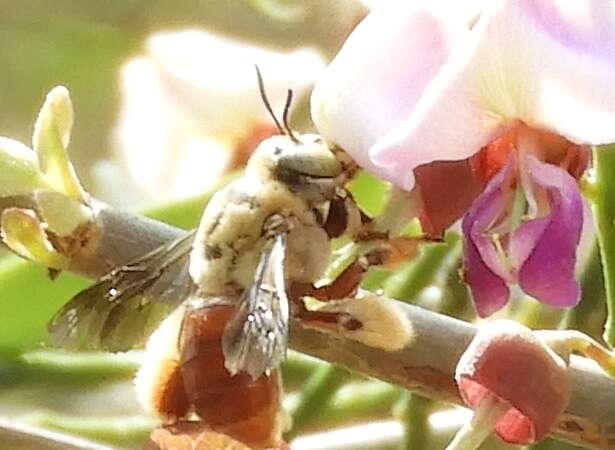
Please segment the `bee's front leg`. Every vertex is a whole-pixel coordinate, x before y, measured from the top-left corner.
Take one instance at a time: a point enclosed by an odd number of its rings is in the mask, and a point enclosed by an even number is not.
[[[391,236],[389,230],[382,230],[377,221],[371,218],[361,211],[353,197],[348,191],[340,190],[336,198],[331,201],[326,219],[323,224],[323,228],[330,238],[337,238],[343,235],[347,236],[360,248],[357,254],[357,264],[363,268],[363,274],[369,267],[379,266],[389,269],[395,269],[402,263],[407,261],[415,256],[419,243],[425,241],[426,237],[410,237],[397,235]]]
[[[402,264],[409,261],[416,256],[420,244],[425,241],[425,237],[413,237],[401,236],[391,237],[377,233],[368,233],[359,236],[354,240],[359,244],[365,244],[366,250],[358,259],[366,268],[373,267],[379,267],[390,270],[395,270]]]
[[[366,271],[366,267],[358,261],[355,261],[338,276],[331,284],[320,287],[315,287],[312,283],[294,282],[290,284],[289,293],[292,298],[301,298],[307,296],[315,298],[322,301],[326,301],[332,299],[336,299],[353,296],[355,295]]]
[[[294,282],[290,284],[288,291],[289,299],[293,307],[293,315],[303,321],[316,322],[341,325],[348,330],[356,330],[362,327],[362,323],[345,313],[330,312],[309,310],[304,303],[304,297],[311,297],[321,301],[325,301],[350,297],[355,295],[366,271],[367,267],[356,260],[338,276],[331,284],[320,287],[316,287],[310,283]]]
[[[308,322],[318,324],[318,323],[341,326],[343,328],[349,331],[354,331],[362,328],[363,324],[348,313],[313,310],[309,310],[304,303],[304,296],[295,296],[291,294],[288,298],[291,302],[293,318],[294,317],[304,322]]]

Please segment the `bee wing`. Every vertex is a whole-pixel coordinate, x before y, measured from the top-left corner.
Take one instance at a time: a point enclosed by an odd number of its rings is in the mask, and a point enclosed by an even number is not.
[[[100,349],[112,351],[122,351],[143,346],[149,336],[166,316],[195,292],[196,288],[188,272],[190,253],[194,237],[193,231],[168,244],[160,247],[124,266],[115,269],[103,277],[95,284],[77,294],[57,313],[48,325],[52,343],[57,346],[70,349]]]
[[[224,332],[222,342],[226,368],[232,375],[241,371],[247,372],[254,380],[263,374],[267,374],[285,358],[288,335],[289,305],[285,287],[284,272],[284,263],[286,247],[286,236],[278,233],[272,240],[268,249],[263,252],[257,268],[252,286],[245,290],[239,301],[237,311],[228,323]]]

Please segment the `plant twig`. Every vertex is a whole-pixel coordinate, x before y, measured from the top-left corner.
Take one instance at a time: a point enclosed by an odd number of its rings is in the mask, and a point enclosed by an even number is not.
[[[460,404],[453,375],[457,361],[471,340],[476,330],[471,324],[401,302],[383,297],[379,299],[384,306],[394,308],[406,317],[412,327],[414,339],[401,350],[388,351],[355,341],[352,336],[343,333],[335,334],[331,331],[311,328],[297,319],[291,322],[290,347],[358,372],[397,384],[427,397]],[[553,430],[553,437],[567,440],[589,448],[615,450],[615,382],[584,359],[572,356],[569,372],[573,388],[573,394],[569,406]],[[74,270],[91,277],[98,277],[109,267],[117,266],[138,255],[146,252],[163,242],[181,235],[183,231],[140,216],[117,212],[105,206],[101,211],[100,238],[87,255],[77,255],[73,263]],[[88,263],[81,265],[82,260]]]
[[[16,450],[114,450],[113,448],[91,442],[80,438],[25,425],[19,424],[0,417],[0,442],[4,447]]]

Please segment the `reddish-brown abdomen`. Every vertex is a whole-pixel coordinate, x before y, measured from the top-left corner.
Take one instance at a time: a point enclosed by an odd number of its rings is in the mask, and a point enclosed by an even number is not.
[[[181,368],[184,387],[188,399],[201,419],[214,429],[225,433],[256,449],[273,447],[279,444],[280,383],[277,371],[268,376],[262,376],[255,380],[243,372],[232,377],[225,368],[221,340],[225,325],[233,314],[234,308],[230,306],[218,306],[186,312],[182,331]]]

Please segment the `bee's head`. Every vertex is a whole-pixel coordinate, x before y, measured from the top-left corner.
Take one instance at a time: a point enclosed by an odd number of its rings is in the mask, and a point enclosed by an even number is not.
[[[292,100],[293,92],[289,89],[281,123],[275,115],[267,98],[261,74],[257,65],[256,70],[260,93],[264,104],[278,128],[281,134],[270,138],[262,142],[251,157],[247,168],[248,172],[256,173],[263,179],[279,181],[284,184],[294,193],[302,197],[308,202],[316,203],[332,199],[335,195],[336,190],[344,184],[348,177],[350,171],[348,165],[342,164],[334,152],[319,135],[295,133],[288,125],[288,114]]]
[[[248,170],[258,170],[262,177],[283,183],[290,190],[310,202],[317,202],[329,200],[335,196],[336,189],[342,186],[347,180],[347,171],[334,152],[319,135],[293,133],[292,137],[288,135],[281,135],[272,137],[262,142],[255,152],[249,163]]]

